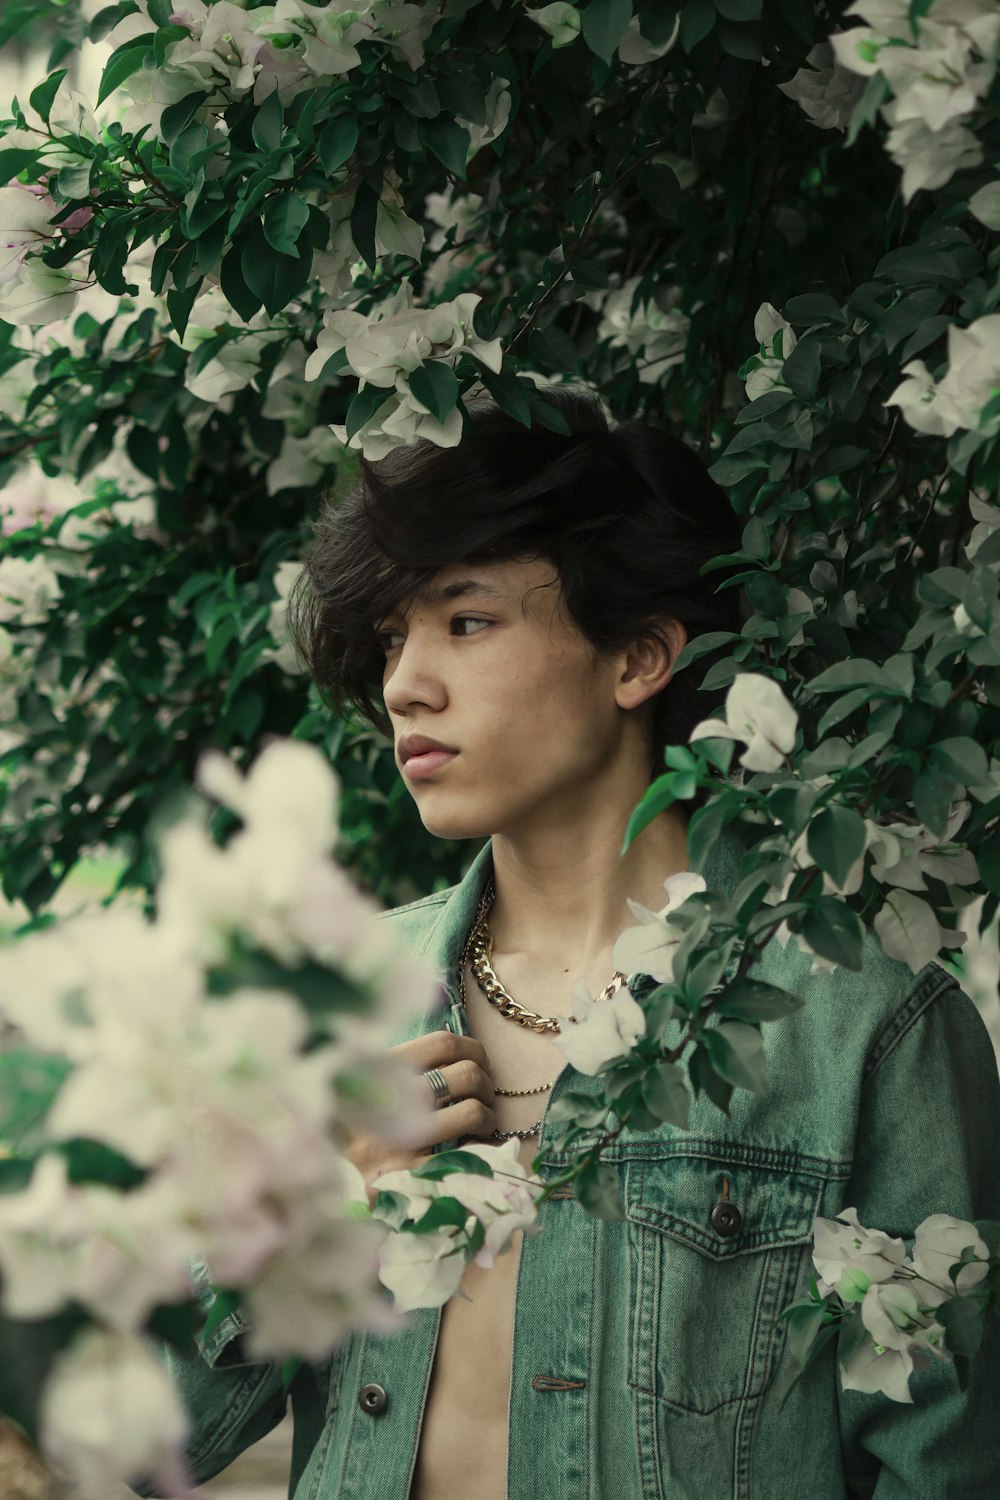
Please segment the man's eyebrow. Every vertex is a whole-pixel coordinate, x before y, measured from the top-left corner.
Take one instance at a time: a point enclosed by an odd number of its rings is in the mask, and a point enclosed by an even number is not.
[[[475,593],[500,599],[506,597],[505,591],[480,579],[467,578],[443,585],[430,585],[418,590],[416,596],[423,602],[433,604],[462,597],[470,593]]]

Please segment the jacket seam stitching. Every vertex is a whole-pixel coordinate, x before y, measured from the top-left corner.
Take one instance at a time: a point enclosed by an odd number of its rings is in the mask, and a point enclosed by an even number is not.
[[[862,1086],[875,1074],[920,1018],[940,996],[950,989],[957,988],[955,979],[944,971],[930,972],[922,983],[908,997],[904,1003],[894,1014],[876,1041],[865,1062],[862,1074]]]

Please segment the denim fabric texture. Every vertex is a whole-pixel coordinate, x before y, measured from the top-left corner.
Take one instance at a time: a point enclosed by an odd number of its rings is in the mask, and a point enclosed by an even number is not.
[[[517,1281],[508,1421],[508,1498],[514,1500],[995,1500],[1000,1493],[1000,1318],[992,1317],[966,1393],[960,1392],[953,1367],[938,1362],[911,1379],[912,1406],[840,1389],[831,1345],[780,1405],[775,1385],[787,1356],[782,1308],[807,1290],[813,1218],[855,1206],[862,1223],[908,1239],[924,1217],[939,1211],[980,1222],[1000,1220],[1000,1086],[989,1036],[973,1004],[944,969],[932,962],[915,976],[867,934],[861,970],[816,977],[794,943],[769,945],[755,975],[809,996],[801,1011],[765,1027],[769,1092],[760,1097],[736,1091],[728,1118],[702,1097],[693,1107],[689,1130],[623,1131],[606,1156],[619,1173],[625,1220],[597,1221],[568,1194],[544,1204],[541,1234],[523,1241]],[[398,1334],[355,1334],[321,1365],[300,1367],[289,1392],[295,1423],[290,1500],[408,1500],[441,1314],[428,1308],[409,1315]],[[246,1361],[238,1315],[217,1328],[199,1361],[168,1357],[192,1414],[191,1464],[197,1481],[211,1477],[281,1419],[287,1406],[277,1365]],[[395,1042],[443,1027],[466,1032],[458,991],[458,958],[492,863],[487,844],[460,885],[384,915],[404,945],[433,959],[447,991],[440,1008],[415,1018]],[[599,1082],[565,1065],[549,1094],[539,1142],[543,1180],[565,1169],[547,1121],[549,1107],[568,1090],[596,1093]],[[743,845],[730,831],[714,847],[705,875],[710,889],[725,893],[735,887]],[[724,1197],[739,1210],[739,1229],[726,1235],[713,1227],[712,1210]],[[385,1410],[371,1415],[358,1400],[368,1382],[386,1392]]]

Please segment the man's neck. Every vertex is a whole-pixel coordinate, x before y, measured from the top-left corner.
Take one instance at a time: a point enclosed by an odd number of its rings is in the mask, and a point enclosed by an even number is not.
[[[592,983],[606,984],[609,952],[620,932],[636,923],[627,905],[628,897],[655,911],[667,902],[662,882],[669,876],[688,869],[686,819],[676,807],[656,817],[621,856],[624,831],[638,795],[625,805],[607,801],[586,816],[584,810],[565,827],[538,827],[519,836],[494,835],[492,845],[497,897],[489,920],[496,953],[523,955],[546,967],[569,969],[576,975],[590,974]]]

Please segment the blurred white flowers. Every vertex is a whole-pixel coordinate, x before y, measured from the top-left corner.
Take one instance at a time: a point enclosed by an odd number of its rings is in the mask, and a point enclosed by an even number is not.
[[[797,71],[791,80],[778,86],[781,91],[797,102],[809,118],[821,129],[846,129],[855,106],[864,90],[864,81],[838,61],[830,41],[823,41],[812,48],[806,58],[807,66]]]
[[[748,748],[739,756],[740,764],[752,771],[776,771],[783,765],[785,757],[794,749],[798,720],[796,711],[774,679],[756,673],[739,673],[727,692],[724,719],[711,718],[696,725],[689,736],[689,743],[701,738],[726,738],[744,742]]]
[[[190,1425],[180,1396],[173,1386],[165,1364],[144,1340],[129,1333],[111,1332],[92,1327],[82,1330],[58,1357],[43,1393],[40,1414],[40,1443],[52,1467],[72,1482],[77,1500],[104,1500],[120,1483],[151,1476],[163,1490],[179,1493],[188,1488],[179,1456]]]
[[[918,432],[948,437],[960,429],[978,429],[982,411],[1000,386],[1000,314],[988,314],[963,329],[954,325],[948,329],[948,369],[937,382],[922,360],[913,360],[903,367],[904,380],[886,400],[886,405],[897,405],[908,424]],[[987,431],[993,433],[1000,425],[1000,418],[994,418]]]
[[[668,304],[665,311],[651,295],[632,307],[641,278],[635,275],[605,297],[601,310],[602,314],[597,333],[598,339],[607,339],[612,347],[626,349],[635,360],[638,377],[642,383],[653,384],[666,370],[684,361],[691,319],[671,305],[677,295],[671,288],[663,291],[662,298]]]
[[[1000,33],[1000,14],[994,0],[932,0],[928,6],[913,7],[908,0],[856,0],[845,15],[859,17],[868,24],[833,35],[831,42],[838,64],[865,78],[880,72],[894,96],[881,109],[890,127],[886,150],[903,171],[902,192],[907,201],[921,188],[934,189],[948,182],[956,170],[982,161],[982,147],[966,123],[989,91],[996,73]]]
[[[103,1327],[81,1342],[50,1392],[52,1452],[75,1473],[113,1475],[122,1443],[118,1411],[112,1448],[100,1423],[87,1436],[68,1414],[125,1365],[145,1358],[135,1338],[156,1306],[193,1300],[195,1260],[205,1260],[215,1285],[240,1290],[250,1322],[246,1345],[254,1356],[320,1358],[351,1328],[389,1326],[392,1316],[377,1283],[377,1254],[387,1231],[368,1215],[365,1183],[338,1147],[345,1131],[367,1128],[392,1141],[427,1104],[419,1080],[387,1051],[400,1022],[437,999],[437,975],[413,956],[398,954],[373,902],[359,893],[329,855],[337,835],[338,792],[334,773],[319,750],[305,742],[273,740],[244,775],[219,751],[202,756],[198,786],[237,814],[244,825],[220,848],[193,814],[163,835],[155,921],[131,907],[92,908],[0,947],[2,1019],[38,1051],[63,1057],[71,1066],[41,1126],[46,1143],[26,1188],[0,1196],[0,1257],[4,1312],[15,1318],[48,1317],[74,1299]],[[110,1149],[131,1166],[121,1183],[71,1180],[61,1144],[82,1139]],[[161,1425],[145,1425],[145,1443],[125,1479],[156,1462]],[[305,990],[298,979],[303,964],[314,966]]]

